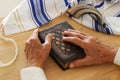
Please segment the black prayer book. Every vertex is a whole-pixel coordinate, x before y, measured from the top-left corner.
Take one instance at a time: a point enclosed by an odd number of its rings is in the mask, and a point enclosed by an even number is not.
[[[85,54],[83,49],[71,43],[65,42],[62,40],[62,37],[65,36],[61,33],[68,29],[73,29],[73,27],[65,21],[60,23],[59,23],[53,26],[43,30],[39,32],[39,37],[42,42],[44,42],[46,35],[49,33],[53,34],[52,47],[51,52],[50,54],[52,58],[53,58],[56,63],[58,63],[59,66],[64,70],[66,70],[68,67],[69,63],[76,59],[85,57]]]

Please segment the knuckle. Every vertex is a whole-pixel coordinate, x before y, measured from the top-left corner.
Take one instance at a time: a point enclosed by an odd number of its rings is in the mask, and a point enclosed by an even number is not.
[[[35,40],[36,39],[32,38],[31,37],[30,42],[34,42]]]
[[[27,40],[25,44],[26,46],[30,44],[29,40],[28,42]]]
[[[78,36],[79,38],[80,34],[76,33],[74,33],[77,38]]]
[[[30,38],[29,42],[33,43],[37,41],[37,39],[35,38]]]
[[[88,40],[83,41],[87,44],[88,44],[92,41]]]
[[[77,40],[77,38],[75,37],[73,37],[72,40]]]
[[[46,43],[47,48],[48,47],[51,47],[51,43]]]
[[[74,62],[74,67],[79,67],[79,62]]]
[[[90,40],[97,40],[97,37],[89,37]]]

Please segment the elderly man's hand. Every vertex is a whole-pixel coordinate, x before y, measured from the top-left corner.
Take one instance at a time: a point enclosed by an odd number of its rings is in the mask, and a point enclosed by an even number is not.
[[[50,34],[47,35],[45,39],[45,43],[41,44],[41,43],[38,37],[38,29],[36,29],[26,42],[25,51],[26,59],[27,57],[29,64],[30,62],[30,66],[34,66],[43,68],[43,66],[49,54],[51,49],[52,35]]]
[[[86,57],[82,59],[78,59],[72,62],[69,66],[71,68],[72,68],[88,65],[93,65],[102,64],[108,62],[113,62],[115,55],[118,49],[119,48],[114,48],[106,45],[101,42],[96,38],[88,35],[79,31],[75,30],[68,30],[64,32],[64,36],[65,35],[68,37],[63,37],[64,42],[65,41],[70,42],[83,48],[86,54]]]

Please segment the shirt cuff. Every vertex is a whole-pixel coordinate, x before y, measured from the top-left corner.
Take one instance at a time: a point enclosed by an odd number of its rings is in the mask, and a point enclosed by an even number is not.
[[[120,2],[120,0],[108,0],[114,3],[119,2]]]
[[[21,80],[47,80],[44,72],[43,69],[42,69],[38,67],[27,67],[29,68],[24,68],[22,69],[20,75],[21,73]]]
[[[120,66],[120,48],[119,48],[115,56],[114,61],[113,63]]]

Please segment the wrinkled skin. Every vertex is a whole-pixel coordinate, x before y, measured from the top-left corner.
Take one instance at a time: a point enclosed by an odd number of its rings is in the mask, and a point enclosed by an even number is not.
[[[38,36],[38,29],[36,29],[26,42],[25,50],[25,54],[28,61],[30,65],[30,66],[34,66],[43,68],[44,64],[46,60],[49,55],[51,49],[52,35],[50,34],[47,35],[45,39],[45,43],[42,44],[39,39]]]
[[[90,36],[86,34],[76,30],[68,30],[64,32],[64,36],[65,35],[68,37],[63,37],[63,40],[74,44],[79,46],[83,48],[86,54],[86,57],[82,59],[78,59],[72,62],[69,66],[70,68],[74,68],[82,66],[90,65],[94,65],[101,64],[109,62],[113,62],[115,55],[118,49],[119,48],[114,48],[104,44],[96,38],[92,36]]]
[[[79,46],[83,48],[86,54],[86,57],[82,59],[78,59],[70,63],[69,67],[72,68],[76,68],[82,66],[92,65],[96,65],[110,62],[112,63],[114,59],[116,53],[118,49],[119,48],[111,47],[109,46],[104,44],[96,38],[92,36],[90,36],[82,32],[75,30],[67,30],[62,33],[67,36],[63,37],[63,41],[69,42]],[[50,34],[47,35],[45,41],[46,42],[42,44],[39,39],[38,36],[38,29],[36,29],[26,42],[25,51],[26,57],[31,66],[35,66],[43,68],[45,62],[49,54],[51,49],[52,35]]]

